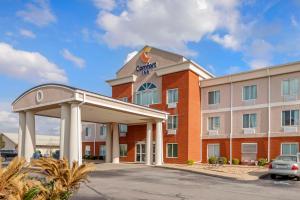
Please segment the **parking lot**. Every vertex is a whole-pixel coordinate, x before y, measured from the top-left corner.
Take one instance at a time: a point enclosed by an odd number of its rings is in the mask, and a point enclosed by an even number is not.
[[[91,175],[89,183],[83,185],[77,194],[72,198],[76,200],[82,199],[93,200],[93,199],[108,200],[112,199],[119,200],[157,199],[164,200],[178,199],[182,200],[189,199],[198,199],[209,200],[220,199],[225,200],[240,199],[247,200],[253,199],[257,200],[276,199],[298,199],[300,191],[300,182],[288,179],[271,180],[266,176],[257,181],[239,181],[214,177],[193,173],[175,170],[151,167],[147,167],[143,165],[121,165],[115,166],[110,169],[110,166],[100,164],[96,166],[98,170]]]

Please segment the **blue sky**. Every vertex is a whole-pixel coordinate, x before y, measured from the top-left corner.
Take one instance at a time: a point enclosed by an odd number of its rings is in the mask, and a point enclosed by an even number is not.
[[[116,72],[124,63],[129,53],[136,52],[146,44],[182,54],[198,63],[213,73],[218,76],[257,68],[300,60],[300,0],[246,0],[242,1],[232,0],[189,0],[185,1],[179,0],[75,0],[71,1],[63,0],[34,0],[30,1],[12,0],[1,0],[0,9],[0,129],[12,131],[16,129],[16,125],[6,125],[17,122],[16,116],[10,113],[10,103],[22,92],[38,84],[49,82],[59,82],[108,95],[112,93],[105,80],[114,78]]]

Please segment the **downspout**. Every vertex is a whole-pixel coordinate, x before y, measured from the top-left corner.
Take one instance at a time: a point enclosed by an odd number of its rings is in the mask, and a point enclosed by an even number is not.
[[[267,69],[268,77],[268,156],[267,154],[268,158],[268,161],[270,161],[271,157],[270,158],[271,144],[271,80],[270,80],[271,78],[269,70],[269,68]]]
[[[230,166],[232,163],[232,136],[233,132],[232,134],[233,130],[233,87],[232,80],[231,80],[230,81],[230,137],[229,135],[230,139]],[[230,76],[230,80],[231,78]]]
[[[81,125],[81,126],[77,128],[78,132],[77,134],[78,138],[78,141],[81,141],[81,142],[78,142],[78,148],[79,152],[78,157],[78,163],[81,164],[83,163],[81,163],[82,161],[82,143],[81,138],[82,136],[81,137],[82,132],[81,134],[82,130],[81,132],[82,128],[82,123],[80,123]],[[81,116],[79,116],[79,112],[80,106],[81,106],[86,103],[86,94],[85,92],[81,94],[83,94],[83,101],[79,104],[78,105],[77,117],[77,121],[81,120],[79,121],[81,122],[82,119],[81,118]],[[81,115],[81,112],[80,113]]]
[[[94,126],[95,125],[94,139],[94,145],[93,152],[94,158],[96,155],[96,150],[95,152],[96,144],[96,137],[97,129],[97,125],[95,122]]]

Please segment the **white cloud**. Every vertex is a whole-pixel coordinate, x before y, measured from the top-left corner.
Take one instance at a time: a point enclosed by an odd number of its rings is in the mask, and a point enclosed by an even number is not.
[[[11,110],[11,103],[7,102],[0,102],[0,132],[9,132],[16,133],[18,132],[19,124],[19,117],[17,113],[12,113]],[[37,116],[35,117],[36,121],[35,123],[36,125],[36,133],[39,134],[59,134],[60,123],[60,119],[45,117]]]
[[[21,35],[28,38],[36,38],[36,36],[32,31],[25,29],[20,29],[19,31],[20,35]]]
[[[234,35],[227,34],[222,37],[218,34],[215,34],[210,37],[214,42],[215,42],[225,47],[226,48],[228,48],[234,50],[239,50],[240,48],[240,41],[236,40],[238,39],[233,36]]]
[[[241,71],[241,68],[237,66],[232,66],[228,67],[228,69],[226,70],[226,74],[232,74],[237,73]]]
[[[16,132],[18,129],[18,118],[17,114],[13,113],[9,110],[10,107],[8,103],[0,103],[0,132]]]
[[[37,52],[32,52],[20,50],[14,48],[10,45],[6,43],[0,43],[0,74],[4,74],[21,79],[39,83],[50,82],[55,82],[66,83],[68,79],[67,78],[63,69],[60,68],[55,64],[51,62],[44,56]]]
[[[61,51],[61,55],[67,60],[71,62],[78,67],[81,68],[85,67],[85,60],[72,54],[68,49],[64,49]]]
[[[93,0],[94,5],[99,9],[107,10],[110,11],[114,9],[116,5],[115,1],[113,0]]]
[[[17,12],[17,16],[21,17],[24,21],[34,24],[38,26],[44,26],[54,22],[56,22],[56,18],[54,14],[52,12],[50,8],[49,3],[47,0],[35,0],[31,3],[27,3],[26,5],[26,9]]]
[[[120,14],[115,14],[111,11],[100,10],[96,21],[99,27],[104,30],[103,39],[106,43],[112,47],[122,46],[133,47],[139,47],[147,44],[171,50],[185,54],[189,54],[193,53],[187,47],[188,42],[199,42],[205,35],[212,34],[218,30],[222,30],[231,33],[230,41],[235,41],[235,35],[231,34],[239,27],[239,13],[237,9],[238,4],[238,0],[228,0],[224,1],[214,0],[192,0],[188,3],[181,0],[166,1],[154,0],[133,0],[127,2]],[[236,41],[234,47],[238,46]],[[225,43],[228,45],[228,41]]]
[[[291,21],[292,26],[295,27],[299,27],[299,24],[295,16],[293,14],[290,19]]]
[[[253,41],[245,53],[247,58],[246,59],[252,69],[256,69],[265,67],[273,65],[272,64],[273,54],[274,48],[271,44],[264,40],[256,39],[258,40],[253,40]]]
[[[129,61],[136,55],[138,54],[138,51],[134,51],[129,53],[124,61],[124,65],[125,64]]]

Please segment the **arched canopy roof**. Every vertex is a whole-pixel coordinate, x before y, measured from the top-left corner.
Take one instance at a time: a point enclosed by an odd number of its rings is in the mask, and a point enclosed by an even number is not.
[[[66,103],[70,104],[75,103],[81,104],[82,114],[82,121],[101,123],[109,123],[114,122],[118,123],[133,124],[145,123],[145,121],[154,120],[166,120],[168,113],[161,111],[138,105],[121,101],[116,99],[92,92],[69,86],[58,84],[44,84],[32,88],[26,91],[17,98],[12,104],[12,108],[13,112],[25,112],[29,110],[34,112],[36,115],[60,118],[60,108],[62,104]]]

